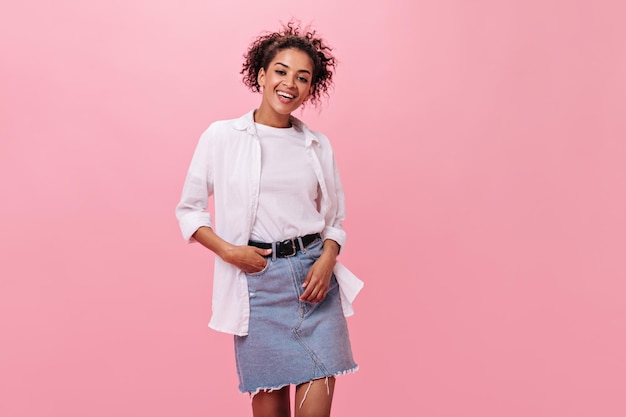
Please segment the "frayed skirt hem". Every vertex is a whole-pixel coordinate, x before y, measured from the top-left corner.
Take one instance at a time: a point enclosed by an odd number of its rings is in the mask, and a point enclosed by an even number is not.
[[[270,392],[280,390],[286,386],[293,385],[298,385],[316,380],[333,377],[336,377],[342,375],[354,373],[358,371],[359,367],[358,365],[354,367],[346,370],[340,371],[330,375],[319,377],[312,379],[303,380],[291,382],[276,386],[272,387],[260,387],[254,390],[246,391],[241,391],[242,394],[249,394],[251,400],[260,392]]]

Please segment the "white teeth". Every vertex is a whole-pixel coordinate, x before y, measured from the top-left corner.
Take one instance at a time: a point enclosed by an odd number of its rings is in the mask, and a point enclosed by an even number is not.
[[[289,94],[281,91],[278,91],[277,94],[281,96],[289,99],[293,99],[295,96]]]

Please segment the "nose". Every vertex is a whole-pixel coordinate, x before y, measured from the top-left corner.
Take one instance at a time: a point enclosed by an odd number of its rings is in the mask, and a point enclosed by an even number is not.
[[[293,78],[291,77],[285,77],[285,79],[283,81],[284,86],[290,88],[294,86],[295,84],[295,82]]]

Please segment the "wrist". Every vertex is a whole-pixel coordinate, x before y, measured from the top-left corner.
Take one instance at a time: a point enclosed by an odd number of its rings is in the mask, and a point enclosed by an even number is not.
[[[333,258],[331,259],[336,259],[339,253],[340,248],[339,244],[335,241],[331,239],[325,239],[323,247],[322,256],[329,257]]]
[[[235,246],[231,244],[227,243],[223,244],[225,245],[220,246],[219,250],[216,253],[222,260],[228,263],[231,263],[233,257],[234,249],[235,251]]]

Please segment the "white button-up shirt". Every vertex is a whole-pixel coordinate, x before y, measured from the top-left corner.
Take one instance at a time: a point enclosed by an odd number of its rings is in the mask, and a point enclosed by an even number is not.
[[[258,207],[261,170],[261,148],[252,111],[238,119],[215,122],[202,134],[193,156],[184,185],[180,202],[175,210],[183,236],[188,241],[193,241],[192,236],[200,226],[212,227],[221,238],[235,245],[244,245],[248,243]],[[346,236],[341,224],[344,218],[344,195],[330,143],[323,134],[309,130],[307,126],[293,116],[292,125],[305,134],[305,146],[309,161],[317,177],[322,195],[319,210],[325,220],[326,227],[321,232],[323,239],[332,239],[344,248]],[[208,326],[216,330],[242,336],[248,334],[249,314],[249,299],[246,275],[242,270],[216,257],[213,283],[212,316]],[[353,315],[352,303],[364,283],[337,261],[334,272],[339,285],[344,316]],[[206,211],[210,195],[214,197],[215,225],[210,213]]]

